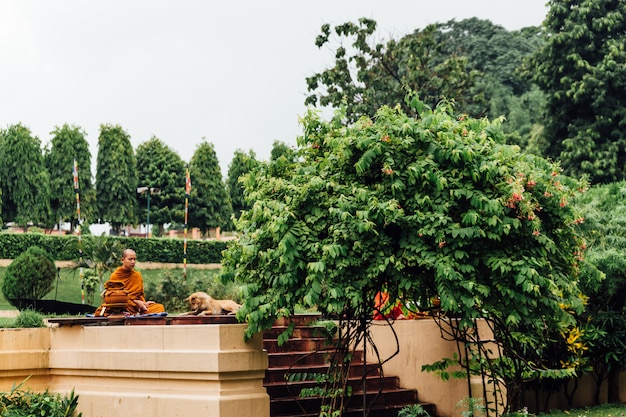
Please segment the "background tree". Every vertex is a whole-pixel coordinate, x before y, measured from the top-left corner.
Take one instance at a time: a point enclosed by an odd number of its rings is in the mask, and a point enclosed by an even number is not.
[[[251,204],[246,201],[244,194],[244,186],[240,181],[240,177],[256,168],[258,164],[255,153],[251,150],[246,153],[239,149],[235,151],[234,156],[229,166],[227,180],[226,184],[232,206],[233,214],[237,219],[242,211],[251,208]]]
[[[283,156],[289,161],[293,161],[296,156],[294,149],[285,143],[281,141],[275,140],[273,143],[272,149],[270,155],[270,161],[274,161]]]
[[[541,158],[520,153],[518,147],[504,145],[498,122],[454,117],[452,109],[442,105],[433,111],[417,100],[410,101],[418,120],[408,116],[398,109],[382,108],[373,119],[363,118],[352,126],[343,127],[341,114],[330,122],[322,122],[312,111],[304,120],[304,134],[299,140],[299,163],[263,165],[246,178],[246,189],[255,205],[242,215],[237,224],[242,237],[228,247],[224,261],[225,271],[243,283],[245,302],[238,316],[248,322],[248,336],[270,326],[277,317],[289,317],[297,306],[317,308],[322,314],[358,322],[362,332],[367,332],[378,292],[385,292],[404,305],[432,306],[433,297],[439,297],[442,310],[459,319],[457,331],[473,330],[474,319],[482,318],[490,325],[501,348],[502,360],[491,363],[489,380],[506,381],[508,405],[518,410],[521,385],[530,372],[546,372],[540,353],[547,348],[546,330],[550,330],[550,338],[561,340],[575,322],[568,310],[582,311],[582,301],[577,283],[581,242],[575,229],[577,214],[568,201],[585,185],[560,174],[558,166]],[[552,369],[554,376],[573,371]]]
[[[150,223],[158,226],[158,235],[163,235],[164,223],[182,223],[184,219],[185,181],[185,165],[179,155],[158,138],[153,136],[150,140],[142,143],[138,146],[136,152],[138,179],[138,186],[143,187],[158,188],[161,192],[151,195],[150,210]],[[139,205],[139,214],[141,219],[147,219],[147,194],[138,195]]]
[[[305,99],[306,104],[347,108],[348,121],[354,121],[361,115],[372,116],[379,106],[404,104],[403,98],[407,90],[415,91],[427,104],[434,106],[443,98],[456,101],[456,109],[473,117],[488,116],[493,119],[504,115],[505,121],[502,126],[507,142],[527,148],[531,138],[537,136],[543,123],[542,110],[545,98],[542,92],[531,82],[527,72],[521,71],[523,62],[544,44],[546,35],[540,27],[529,27],[516,31],[509,31],[487,20],[469,18],[458,22],[454,20],[435,24],[384,44],[374,44],[371,40],[375,34],[376,22],[362,18],[358,24],[348,23],[335,27],[334,32],[338,35],[335,66],[307,78],[308,90],[314,93]],[[331,26],[323,25],[322,34],[315,39],[318,46],[331,44]],[[410,108],[403,106],[404,112],[410,112]]]
[[[110,223],[115,234],[119,234],[122,225],[137,224],[137,171],[135,155],[129,135],[118,125],[101,124],[98,141],[98,147],[96,181],[96,188],[97,202],[99,221]]]
[[[91,170],[91,154],[84,130],[79,127],[65,124],[61,127],[57,127],[51,132],[53,136],[50,143],[50,147],[44,154],[45,165],[50,175],[51,203],[52,219],[60,221],[70,221],[73,227],[77,222],[76,196],[74,187],[73,174],[74,159],[76,159],[79,170],[80,203],[81,213],[81,219],[88,224],[96,220],[95,191]]]
[[[506,117],[502,126],[508,143],[518,144],[525,148],[528,143],[532,130],[543,124],[542,113],[545,97],[538,87],[532,83],[527,73],[523,71],[525,61],[540,49],[546,39],[545,31],[540,27],[528,27],[513,31],[509,31],[490,21],[474,18],[457,21],[453,20],[437,25],[436,37],[442,48],[442,56],[463,56],[467,58],[467,68],[482,75],[476,79],[476,90],[482,91],[488,106],[487,116],[492,119],[502,116]],[[463,110],[469,114],[480,114],[481,108]]]
[[[50,199],[50,185],[49,176],[44,166],[42,149],[40,140],[32,135],[29,129],[20,124],[15,124],[0,132],[0,187],[3,199],[2,216],[5,221],[10,221],[27,228],[30,224],[39,225],[50,225],[51,220]]]
[[[624,179],[626,162],[626,135],[624,125],[626,114],[623,98],[626,93],[626,3],[621,0],[551,0],[548,14],[544,23],[550,35],[546,44],[533,59],[534,79],[547,95],[546,155],[560,160],[567,173],[574,175],[589,174],[593,183],[605,183]]]
[[[433,107],[443,99],[454,99],[460,112],[485,114],[486,109],[482,93],[476,89],[475,79],[479,74],[467,67],[467,57],[454,54],[444,54],[443,44],[438,42],[437,25],[430,25],[398,40],[390,40],[385,44],[372,44],[371,38],[377,25],[372,19],[360,18],[357,24],[349,22],[334,28],[339,44],[335,53],[335,63],[333,67],[307,78],[308,90],[313,93],[307,97],[305,104],[339,107],[346,106],[347,121],[353,122],[363,115],[370,117],[383,105],[401,105],[406,113],[413,111],[403,102],[407,91],[415,91],[422,100]],[[322,32],[316,39],[316,46],[321,47],[331,42],[331,26],[326,24],[321,27]],[[350,47],[343,45],[350,41]]]
[[[600,282],[595,280],[583,281],[585,294],[589,297],[586,314],[581,317],[581,326],[585,332],[583,337],[588,340],[590,363],[593,367],[593,374],[596,379],[596,403],[600,402],[600,387],[604,382],[608,382],[608,402],[618,404],[621,400],[619,394],[620,390],[619,377],[621,371],[626,368],[626,300],[624,296],[626,292],[626,182],[621,182],[595,186],[583,195],[578,197],[575,202],[585,215],[581,227],[589,247],[587,257],[589,273],[595,273],[596,268],[606,277]]]
[[[203,141],[196,149],[189,164],[189,168],[192,185],[189,203],[188,223],[189,227],[197,227],[206,232],[208,229],[220,227],[224,230],[229,230],[232,226],[231,216],[232,210],[229,196],[222,178],[218,159],[213,144]]]

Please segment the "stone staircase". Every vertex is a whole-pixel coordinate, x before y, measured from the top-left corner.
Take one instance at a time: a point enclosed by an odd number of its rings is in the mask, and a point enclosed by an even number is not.
[[[324,338],[320,336],[320,328],[312,324],[321,318],[315,314],[294,316],[289,320],[277,321],[272,328],[264,333],[264,348],[268,351],[269,365],[264,381],[264,385],[270,398],[270,417],[310,417],[319,415],[321,404],[321,397],[299,397],[300,391],[304,388],[309,388],[318,386],[314,380],[305,378],[301,381],[286,381],[286,374],[301,373],[325,373],[328,368],[327,356],[330,348]],[[418,403],[417,390],[401,388],[397,376],[382,376],[376,364],[363,363],[363,352],[356,352],[351,364],[349,382],[353,390],[352,396],[348,401],[347,412],[341,417],[357,417],[365,415],[363,411],[364,402],[369,408],[368,417],[396,417],[400,409],[407,405]],[[288,327],[290,321],[296,324],[292,338],[281,346],[278,346],[278,335]],[[435,405],[423,403],[422,405],[431,416],[435,416]],[[363,394],[363,386],[365,380],[365,400]],[[365,372],[367,378],[362,378]]]

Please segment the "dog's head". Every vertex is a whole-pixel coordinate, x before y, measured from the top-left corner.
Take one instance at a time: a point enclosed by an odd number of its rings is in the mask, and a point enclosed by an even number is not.
[[[210,298],[207,293],[201,292],[194,292],[185,300],[189,303],[191,311],[200,311],[204,310],[208,307]]]

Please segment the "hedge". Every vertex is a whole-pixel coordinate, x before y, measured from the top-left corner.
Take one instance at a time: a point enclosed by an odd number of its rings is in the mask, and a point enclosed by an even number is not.
[[[38,246],[46,249],[54,259],[59,261],[76,260],[78,256],[70,242],[77,240],[76,236],[68,235],[62,236],[37,233],[0,233],[0,259],[15,259],[22,253],[32,246]],[[184,255],[184,243],[183,239],[159,238],[122,237],[110,236],[105,239],[120,239],[124,247],[131,248],[137,252],[138,260],[142,262],[183,263]],[[200,264],[221,263],[222,253],[228,246],[228,241],[196,240],[187,240],[187,264]],[[99,239],[104,238],[85,235],[81,239],[86,242],[90,239]]]

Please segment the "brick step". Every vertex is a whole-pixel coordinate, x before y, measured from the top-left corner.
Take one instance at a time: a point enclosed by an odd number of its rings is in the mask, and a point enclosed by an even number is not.
[[[264,385],[269,383],[284,382],[285,380],[285,374],[302,373],[324,374],[328,371],[329,365],[324,363],[323,365],[295,366],[287,368],[283,367],[267,368],[264,380]],[[348,375],[350,377],[362,377],[365,371],[369,378],[373,376],[378,377],[380,374],[380,369],[378,364],[369,363],[364,367],[362,363],[353,363],[350,368]],[[307,380],[313,380],[311,377]]]
[[[327,364],[330,357],[334,352],[330,351],[300,352],[280,352],[268,354],[269,367],[284,367],[288,368],[292,366],[317,365]],[[353,352],[352,361],[362,361],[363,351]]]
[[[315,313],[310,314],[296,314],[292,316],[287,318],[283,317],[278,319],[274,322],[273,327],[283,327],[287,326],[291,323],[295,323],[296,326],[301,326],[308,325],[317,321],[321,320],[322,317],[321,314]]]
[[[368,417],[396,417],[398,413],[405,405],[389,405],[387,406],[373,406],[369,408]],[[304,413],[278,414],[271,414],[272,417],[319,417],[319,411],[311,413]],[[342,415],[342,417],[363,417],[364,413],[362,408],[351,408],[345,411]],[[430,403],[420,403],[427,412],[432,416],[436,416],[435,411],[435,405]]]
[[[329,343],[328,339],[316,337],[316,338],[295,339],[291,339],[279,346],[277,339],[263,339],[263,346],[267,351],[268,353],[291,352],[308,352],[333,349],[332,342]]]
[[[317,417],[320,412],[322,399],[318,397],[299,398],[302,388],[312,388],[320,385],[314,380],[314,374],[327,374],[329,367],[329,362],[335,353],[334,347],[335,341],[328,341],[326,328],[317,324],[322,318],[320,314],[305,314],[277,320],[271,330],[265,331],[263,345],[268,354],[269,367],[266,372],[263,384],[270,398],[270,417]],[[369,417],[396,417],[399,411],[405,406],[418,403],[417,390],[401,388],[399,379],[394,376],[384,376],[378,364],[374,363],[363,364],[363,351],[355,351],[350,363],[348,384],[353,388],[353,396],[348,401],[346,409],[341,417],[360,417],[364,416],[363,405],[363,380],[365,375],[366,400]],[[283,345],[278,346],[278,337],[286,330],[290,323],[296,323],[292,335]],[[309,374],[304,381],[286,382],[286,374]],[[434,404],[421,404],[432,416],[436,416]]]
[[[293,330],[293,332],[290,338],[292,339],[315,338],[323,338],[328,332],[325,327],[321,326],[309,325],[304,325],[300,326],[296,326]],[[280,334],[287,330],[288,326],[274,326],[270,329],[268,329],[263,332],[263,339],[277,339]]]
[[[292,399],[286,398],[270,399],[270,415],[272,416],[299,413],[309,414],[310,413],[319,413],[322,402],[322,397],[308,397],[304,398],[299,398],[295,401]],[[417,403],[417,396],[415,390],[407,389],[395,389],[391,390],[384,390],[381,392],[368,390],[366,397],[366,401],[369,406],[387,407],[392,406],[403,406]],[[347,408],[357,408],[362,406],[363,401],[363,397],[360,393],[348,399]]]
[[[302,388],[312,388],[319,385],[314,381],[300,381],[298,382],[282,382],[268,383],[264,385],[270,398],[276,399],[286,397],[298,397]],[[384,377],[373,377],[367,378],[366,383],[367,390],[377,391],[381,389],[388,390],[399,388],[399,379],[395,376],[386,376]],[[353,387],[354,393],[362,392],[362,388],[363,380],[361,376],[349,378],[348,385]]]

